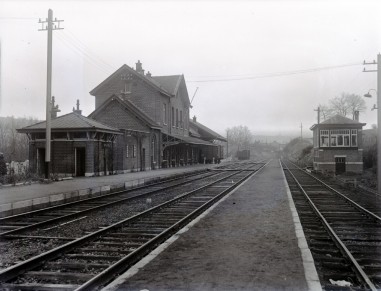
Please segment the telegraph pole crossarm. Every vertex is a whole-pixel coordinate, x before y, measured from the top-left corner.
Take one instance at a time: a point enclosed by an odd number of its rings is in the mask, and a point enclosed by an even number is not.
[[[51,157],[51,115],[52,105],[51,101],[52,95],[52,34],[53,30],[61,30],[60,24],[64,20],[57,20],[57,18],[53,19],[53,13],[52,9],[48,9],[48,19],[44,20],[39,19],[39,23],[41,24],[41,28],[39,31],[48,31],[47,52],[47,80],[46,103],[46,137],[45,160],[45,178],[48,179],[50,178],[50,171],[51,163],[50,165]]]

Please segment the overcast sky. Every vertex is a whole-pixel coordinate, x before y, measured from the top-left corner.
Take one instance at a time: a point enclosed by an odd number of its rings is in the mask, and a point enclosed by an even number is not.
[[[63,24],[64,30],[53,31],[53,92],[62,114],[70,113],[78,98],[85,115],[91,114],[95,107],[95,99],[88,92],[124,64],[134,67],[139,59],[143,64],[143,68],[154,75],[167,75],[184,74],[190,99],[198,86],[191,113],[202,123],[224,135],[226,127],[245,124],[255,133],[270,132],[274,134],[286,134],[291,131],[298,132],[302,121],[305,134],[309,134],[309,127],[316,122],[315,107],[344,92],[362,95],[377,86],[375,73],[363,73],[362,60],[373,61],[381,50],[381,1],[171,1],[0,1],[1,83],[0,116],[32,116],[45,120],[47,32],[39,31],[38,18],[47,18],[48,8],[53,9],[54,17],[64,20]],[[370,110],[377,99],[366,99],[367,111],[360,113],[360,120],[371,125],[376,123],[376,111]]]

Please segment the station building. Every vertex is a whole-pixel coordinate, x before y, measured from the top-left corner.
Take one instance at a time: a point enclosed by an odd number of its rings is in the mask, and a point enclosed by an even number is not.
[[[190,119],[189,112],[191,107],[184,75],[160,76],[152,76],[148,71],[146,75],[139,60],[135,70],[125,64],[98,85],[89,93],[95,97],[95,110],[87,117],[82,116],[79,107],[71,113],[59,117],[53,116],[51,125],[52,131],[52,153],[51,172],[60,175],[84,176],[103,175],[155,169],[165,167],[175,167],[199,163],[218,163],[223,157],[223,150],[226,139],[222,136],[198,122],[196,118]],[[40,174],[44,172],[43,159],[45,148],[45,134],[46,122],[42,122],[18,130],[27,134],[30,142],[29,158],[32,171]]]
[[[310,128],[313,132],[313,167],[315,171],[328,172],[339,174],[347,172],[356,173],[362,173],[363,169],[362,127],[367,124],[358,121],[358,111],[354,120],[338,115],[336,115],[329,119],[328,119],[321,123],[315,124]]]

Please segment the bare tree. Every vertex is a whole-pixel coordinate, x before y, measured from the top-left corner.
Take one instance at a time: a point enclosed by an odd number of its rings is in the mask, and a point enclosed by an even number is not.
[[[252,141],[253,136],[247,126],[243,126],[241,125],[239,126],[235,126],[231,128],[226,129],[227,133],[227,137],[229,145],[229,149],[231,153],[235,151],[244,149],[248,149]]]
[[[25,161],[28,157],[28,139],[26,134],[17,133],[17,129],[37,122],[38,120],[34,118],[17,118],[13,117],[0,117],[0,152],[4,153],[4,158],[6,162],[17,161]]]
[[[365,110],[366,108],[365,102],[363,98],[361,96],[353,94],[345,94],[349,110],[352,115],[352,119],[356,118],[355,117],[355,112],[357,111],[361,112]]]
[[[330,107],[332,111],[334,114],[338,114],[342,116],[346,117],[348,113],[350,110],[345,93],[343,93],[339,96],[337,96],[329,101],[330,103]]]
[[[321,105],[319,104],[321,115],[324,120],[331,117],[336,114],[346,117],[350,115],[354,120],[356,111],[363,112],[366,108],[365,101],[359,95],[342,92],[340,96],[336,96],[336,97],[329,100],[329,106],[325,105]]]
[[[333,113],[331,109],[331,108],[326,105],[319,104],[320,111],[320,115],[323,120],[323,121],[331,117],[332,117]]]

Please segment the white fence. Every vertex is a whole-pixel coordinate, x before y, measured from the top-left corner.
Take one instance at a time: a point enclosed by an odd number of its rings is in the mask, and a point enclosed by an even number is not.
[[[13,161],[10,163],[6,163],[7,171],[7,173],[8,175],[13,174],[25,174],[27,171],[29,167],[29,160],[24,161],[26,162],[17,162]]]

